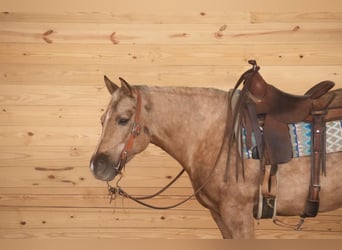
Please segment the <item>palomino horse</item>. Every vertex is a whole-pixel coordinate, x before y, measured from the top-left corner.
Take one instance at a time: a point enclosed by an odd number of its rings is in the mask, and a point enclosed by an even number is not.
[[[254,238],[254,219],[253,215],[258,205],[260,174],[259,161],[251,159],[245,161],[244,180],[235,181],[235,168],[228,168],[228,180],[224,180],[228,150],[228,143],[224,143],[225,127],[226,121],[230,119],[228,110],[229,96],[228,92],[207,88],[163,87],[131,86],[125,80],[121,79],[121,88],[105,77],[106,86],[112,96],[107,109],[101,119],[103,128],[100,141],[90,161],[90,169],[96,178],[105,181],[111,181],[119,174],[125,163],[144,150],[151,142],[164,150],[181,164],[187,173],[195,190],[199,190],[196,194],[197,200],[210,211],[224,238]],[[279,175],[277,209],[277,215],[288,216],[301,215],[308,195],[308,189],[310,181],[310,157],[299,157],[279,166]],[[321,187],[319,212],[331,211],[342,206],[342,187],[341,183],[342,169],[342,152],[328,154],[326,158],[327,175],[321,178]],[[230,164],[235,165],[237,151],[235,147],[231,151]]]

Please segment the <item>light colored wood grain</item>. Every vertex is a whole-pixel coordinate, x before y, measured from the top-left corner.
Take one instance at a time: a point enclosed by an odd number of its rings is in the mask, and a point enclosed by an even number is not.
[[[205,237],[205,230],[214,230],[216,226],[213,223],[207,211],[184,211],[180,210],[166,211],[154,211],[142,209],[132,210],[116,209],[114,213],[112,208],[105,209],[101,208],[95,208],[91,209],[85,208],[22,208],[14,210],[1,207],[2,214],[6,214],[6,224],[2,224],[2,229],[11,230],[18,229],[18,232],[29,232],[31,228],[49,231],[49,229],[65,229],[76,232],[81,229],[85,229],[100,228],[100,230],[116,230],[120,229],[130,231],[145,230],[146,224],[150,224],[149,229],[155,231],[155,235],[157,230],[170,229],[195,229],[203,232],[201,237]],[[322,218],[320,217],[306,221],[303,228],[303,231],[299,232],[287,229],[283,229],[275,225],[269,220],[264,220],[257,225],[257,237],[264,238],[341,238],[341,225],[337,223],[337,230],[332,230],[336,221],[330,219],[326,216]],[[121,238],[130,238],[130,235],[120,235]],[[294,223],[299,218],[291,218],[290,221]],[[113,238],[118,237],[118,234],[110,236]],[[60,234],[59,237],[64,238]]]
[[[0,89],[2,92],[0,95],[2,105],[33,105],[40,106],[39,104],[46,106],[64,105],[81,107],[82,106],[93,106],[106,104],[111,98],[102,83],[102,86],[98,88],[94,86],[82,87],[76,85],[68,86],[53,86],[53,87],[46,85],[32,86],[14,85],[1,85]],[[11,114],[2,110],[1,111],[7,115]],[[60,111],[64,109],[62,107]]]
[[[53,10],[41,11],[25,2],[0,15],[0,238],[165,238],[221,238],[220,234],[208,211],[193,200],[174,210],[158,211],[146,209],[126,200],[123,207],[121,199],[116,200],[116,212],[112,213],[115,204],[109,204],[106,183],[95,179],[88,168],[89,160],[97,143],[101,130],[99,119],[110,99],[103,83],[103,74],[107,75],[115,81],[119,76],[134,84],[169,86],[212,87],[226,90],[232,87],[243,71],[249,68],[247,59],[256,59],[261,66],[261,73],[268,82],[290,93],[302,94],[315,83],[328,79],[336,82],[336,87],[342,87],[342,10],[335,4],[323,2],[307,5],[306,1],[264,5],[255,1],[247,7],[233,10],[244,3],[233,4],[226,1],[216,5],[209,1],[204,5],[196,1],[195,5],[183,1],[181,10],[178,0],[171,6],[151,0],[134,5],[122,1],[101,6],[87,2],[77,7],[89,9],[83,12],[79,9],[73,12]],[[181,168],[178,163],[156,146],[149,146],[147,150],[137,156],[128,164],[121,184],[128,192],[139,195],[153,193],[170,181],[170,177],[175,176]],[[342,209],[338,209],[307,220],[303,231],[297,232],[275,226],[270,220],[263,220],[256,224],[256,238],[309,238],[342,239]],[[193,192],[189,179],[185,175],[168,191],[152,202],[158,205],[168,205],[181,200]],[[298,217],[281,218],[295,224]]]
[[[82,228],[72,229],[66,228],[62,230],[60,229],[49,228],[19,229],[0,229],[0,235],[1,239],[80,239],[156,239],[220,239],[221,237],[220,232],[216,229],[207,228],[203,229],[194,228],[188,229],[179,228],[175,229],[169,228],[166,229],[160,228],[155,229],[150,227],[145,229],[135,228],[109,228]],[[256,230],[256,239],[341,239],[341,233],[337,232],[320,232],[304,231],[300,232],[277,230]]]
[[[76,187],[83,187],[96,186],[100,185],[106,187],[106,183],[95,180],[89,169],[89,158],[83,161],[79,160],[67,160],[63,161],[57,158],[53,159],[55,163],[42,163],[38,160],[32,164],[35,166],[20,166],[25,164],[18,163],[16,166],[1,166],[0,168],[3,174],[0,178],[1,182],[2,182],[1,187],[35,187],[35,186],[43,188],[56,187],[67,187],[71,188]],[[165,159],[165,163],[161,166],[159,161],[155,164],[151,163],[146,163],[150,165],[154,165],[154,167],[149,167],[139,162],[139,165],[133,162],[128,164],[124,174],[124,179],[119,183],[123,187],[153,187],[157,189],[160,189],[170,182],[172,178],[176,176],[181,170],[177,163],[170,159]],[[188,177],[185,175],[177,181],[176,187],[191,187]],[[115,180],[112,184],[115,185]],[[160,167],[159,169],[157,163]]]
[[[45,195],[35,195],[25,194],[17,195],[1,195],[2,201],[0,202],[2,207],[19,207],[23,208],[30,207],[55,209],[64,208],[97,208],[125,210],[134,214],[136,209],[152,211],[151,209],[145,208],[138,204],[127,199],[123,199],[120,197],[110,203],[110,195],[109,197],[104,186],[103,188],[105,194],[99,195],[89,195],[85,194],[71,195],[59,194],[61,195],[53,195],[49,194]],[[181,188],[171,189],[168,195],[162,195],[151,200],[146,200],[147,203],[157,206],[168,206],[176,204],[184,200],[192,193],[190,188],[181,195],[180,194],[182,190],[178,190]],[[206,209],[199,204],[194,198],[174,210],[178,210],[185,211],[185,213],[191,213],[191,211],[206,211]],[[142,189],[140,196],[148,193],[147,192],[153,193],[154,191]],[[129,192],[135,192],[132,190],[128,189]],[[140,195],[135,193],[132,193],[132,195]],[[71,199],[73,202],[69,203]]]
[[[288,44],[299,43],[310,44],[325,43],[329,44],[335,42],[341,41],[342,35],[342,28],[339,22],[333,23],[328,22],[324,23],[303,23],[299,24],[287,23],[275,23],[233,24],[228,23],[208,24],[181,24],[181,28],[179,24],[148,24],[86,23],[69,23],[68,25],[50,22],[46,23],[14,22],[0,22],[0,35],[2,38],[2,42],[50,44],[54,43],[79,44],[110,44],[114,45],[127,44],[133,45],[148,44],[241,44],[247,45],[256,43],[271,44],[287,43]]]
[[[251,12],[251,23],[266,23],[270,22],[275,23],[281,22],[282,23],[313,23],[317,22],[321,23],[330,22],[334,22],[341,23],[342,19],[342,12],[301,12],[303,13],[295,12],[276,12],[278,13],[272,12]]]
[[[31,105],[29,106],[47,105],[46,109],[51,108],[50,115],[66,112],[71,112],[75,109],[79,109],[82,106],[91,106],[90,109],[99,109],[98,114],[104,111],[105,106],[109,103],[110,97],[103,83],[102,80],[98,82],[91,86],[74,85],[53,85],[53,87],[47,85],[11,84],[6,84],[0,85],[0,100],[3,107],[1,115],[9,118],[16,115],[10,109],[20,109],[19,105]],[[281,88],[285,91],[297,94],[302,94],[314,84],[327,79],[335,81],[337,89],[342,86],[341,79],[341,66],[328,68],[324,67],[314,67],[288,68],[284,67],[270,68],[266,66],[262,70],[263,75],[266,80],[279,88]],[[197,81],[195,80],[191,81],[191,78],[196,79],[196,73],[184,74],[184,79],[178,75],[178,82],[176,72],[170,75],[165,74],[161,76],[160,85],[186,86],[191,87],[207,87],[218,88],[226,91],[233,87],[235,83],[233,75],[238,73],[228,72],[223,69],[218,75],[223,75],[223,80],[217,81],[208,79],[208,82],[201,80]],[[150,78],[152,83],[149,85],[157,85],[158,81],[156,76]],[[76,116],[84,115],[84,112],[79,113],[75,110],[74,112]],[[83,123],[88,126],[93,125],[90,120],[89,123]],[[134,75],[130,82],[135,83]],[[169,80],[162,82],[164,77]],[[215,73],[211,72],[209,67],[208,74]],[[128,73],[126,79],[131,79]],[[90,116],[88,120],[96,118]],[[63,119],[62,114],[58,118]],[[6,105],[11,107],[6,109]],[[178,73],[182,75],[182,71]],[[293,75],[297,77],[290,77]],[[122,73],[117,75],[123,75]]]
[[[111,0],[101,0],[101,5],[97,2],[86,2],[62,0],[58,3],[54,1],[50,0],[42,2],[39,0],[32,0],[29,2],[23,2],[20,0],[12,0],[3,3],[3,9],[8,10],[12,10],[16,12],[24,12],[35,13],[39,11],[51,13],[60,12],[78,12],[82,11],[87,12],[103,12],[107,11],[129,13],[157,13],[160,15],[167,13],[178,13],[182,11],[186,12],[195,10],[202,11],[217,11],[215,12],[226,11],[232,12],[241,11],[267,11],[271,12],[290,11],[303,12],[342,11],[339,0],[329,0],[324,2],[317,0],[303,0],[299,2],[290,1],[274,2],[271,3],[267,0],[260,0],[257,2],[253,0],[248,0],[236,2],[231,2],[219,0],[206,1],[190,0],[186,1],[180,0],[166,1],[162,2],[154,0],[147,0],[143,2],[136,0],[117,0],[114,2]]]
[[[117,46],[105,44],[100,46],[95,44],[54,44],[53,46],[48,44],[28,44],[16,45],[16,43],[0,43],[0,58],[2,62],[13,63],[19,66],[29,64],[56,64],[79,65],[78,71],[82,70],[82,65],[86,65],[91,64],[94,70],[100,71],[102,67],[112,68],[114,71],[116,65],[135,67],[148,66],[158,66],[162,65],[171,66],[203,65],[208,66],[218,66],[223,65],[231,67],[248,67],[247,60],[253,58],[258,60],[261,65],[301,66],[310,65],[322,66],[323,65],[329,66],[340,65],[341,59],[341,55],[336,51],[341,51],[341,39],[332,40],[324,46],[318,43],[315,44],[297,43],[290,44],[285,41],[278,44],[267,44],[254,42],[248,45],[237,43],[229,44],[225,43],[221,44],[183,44],[179,45],[161,44],[157,44],[129,45],[121,44]],[[52,75],[55,74],[52,70]]]
[[[136,13],[126,12],[128,13],[114,12],[77,12],[69,13],[65,12],[55,13],[24,13],[16,12],[2,13],[0,16],[0,22],[24,22],[47,23],[51,22],[58,23],[105,23],[128,24],[161,24],[165,23],[174,24],[182,24],[186,23],[191,24],[228,23],[264,23],[271,22],[296,23],[337,22],[341,22],[342,18],[342,12],[262,12],[249,12],[243,11],[239,12],[219,11],[201,12],[189,11],[179,12],[176,19],[173,13],[146,13],[140,12]]]
[[[212,24],[229,22],[227,23],[250,23],[251,19],[251,16],[249,12],[210,11],[211,12],[195,11],[190,11],[178,12],[177,18],[174,18],[174,13],[145,13],[141,11],[137,13],[116,11],[110,12],[106,11],[100,12],[75,12],[71,13],[65,12],[43,13],[15,12],[10,12],[6,14],[2,13],[0,16],[0,22],[49,23],[80,23],[85,24],[90,23],[98,23],[103,24],[107,23],[124,24],[179,24],[181,25],[185,23],[190,24]],[[327,20],[329,17],[327,14],[326,16]],[[322,13],[321,16],[325,16]],[[264,19],[269,15],[263,14],[267,16]]]
[[[50,146],[77,146],[86,145],[91,146],[95,148],[97,142],[101,132],[100,126],[99,122],[97,127],[88,127],[84,126],[78,127],[69,127],[66,130],[64,127],[60,126],[47,127],[34,125],[30,126],[1,126],[0,135],[0,147],[2,146],[6,147],[9,146]],[[94,115],[95,120],[98,119],[98,115]]]
[[[211,219],[208,212],[204,210],[193,211],[185,211],[180,209],[174,210],[162,210],[138,209],[133,209],[127,210],[123,208],[116,208],[113,212],[113,208],[48,208],[32,208],[28,207],[18,209],[15,211],[9,208],[0,208],[8,218],[8,223],[2,223],[2,228],[37,228],[44,224],[48,227],[59,228],[90,228],[94,224],[102,228],[131,228],[132,222],[135,220],[134,227],[139,228],[144,228],[149,223],[153,224],[153,228],[163,228],[167,227],[174,228],[216,228],[215,224]],[[333,217],[325,216],[321,216],[314,219],[307,219],[303,227],[303,231],[319,231],[324,229],[328,232],[329,227],[337,226],[337,230],[329,230],[342,233],[341,228],[340,221],[334,221]],[[290,231],[289,229],[285,229],[273,224],[271,220],[264,220],[258,223],[256,221],[257,229],[268,230],[277,228],[286,231]],[[284,221],[292,223],[298,222],[298,218],[292,217]],[[51,218],[51,213],[55,214]],[[41,222],[46,220],[46,224]],[[20,222],[26,222],[25,224]]]

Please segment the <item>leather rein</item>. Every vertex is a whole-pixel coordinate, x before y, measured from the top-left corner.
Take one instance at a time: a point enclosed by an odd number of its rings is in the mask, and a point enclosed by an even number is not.
[[[219,153],[209,174],[205,180],[200,187],[196,189],[193,193],[183,200],[173,205],[167,206],[155,206],[142,201],[143,200],[151,199],[158,196],[165,191],[181,177],[185,171],[184,167],[167,185],[157,192],[153,194],[144,196],[133,196],[124,191],[120,186],[119,183],[122,178],[122,171],[126,164],[129,152],[132,150],[134,143],[135,138],[141,133],[140,117],[142,105],[142,99],[140,91],[138,89],[134,89],[137,95],[136,112],[134,122],[133,121],[131,132],[123,149],[120,155],[120,159],[118,164],[115,168],[119,173],[120,176],[116,183],[115,187],[111,186],[107,180],[108,191],[110,196],[110,203],[117,198],[118,195],[124,198],[128,198],[137,203],[144,206],[149,208],[162,210],[171,209],[180,206],[194,197],[203,189],[208,182],[214,172],[219,158],[223,151],[224,145],[226,135],[228,131],[228,126],[226,126],[224,138],[223,138]]]

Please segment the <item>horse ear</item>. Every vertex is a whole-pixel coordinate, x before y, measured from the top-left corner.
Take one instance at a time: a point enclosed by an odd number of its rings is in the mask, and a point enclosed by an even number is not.
[[[119,77],[119,78],[121,82],[121,88],[125,94],[129,96],[133,96],[133,93],[132,88],[129,83],[126,82],[123,78]]]
[[[119,87],[114,83],[105,75],[104,76],[104,81],[107,88],[110,94],[113,94]]]

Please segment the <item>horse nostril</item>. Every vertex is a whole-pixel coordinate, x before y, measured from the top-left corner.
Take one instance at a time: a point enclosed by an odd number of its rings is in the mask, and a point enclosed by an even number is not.
[[[98,159],[96,163],[97,166],[101,166],[100,167],[105,165],[105,160],[101,159]]]
[[[108,157],[104,154],[98,154],[100,155],[96,155],[93,160],[93,166],[94,172],[101,171],[103,171],[107,166],[109,161]]]
[[[90,168],[95,177],[102,180],[108,180],[106,181],[113,179],[117,173],[116,172],[114,168],[111,166],[113,165],[108,155],[101,153],[96,155],[91,159]]]

